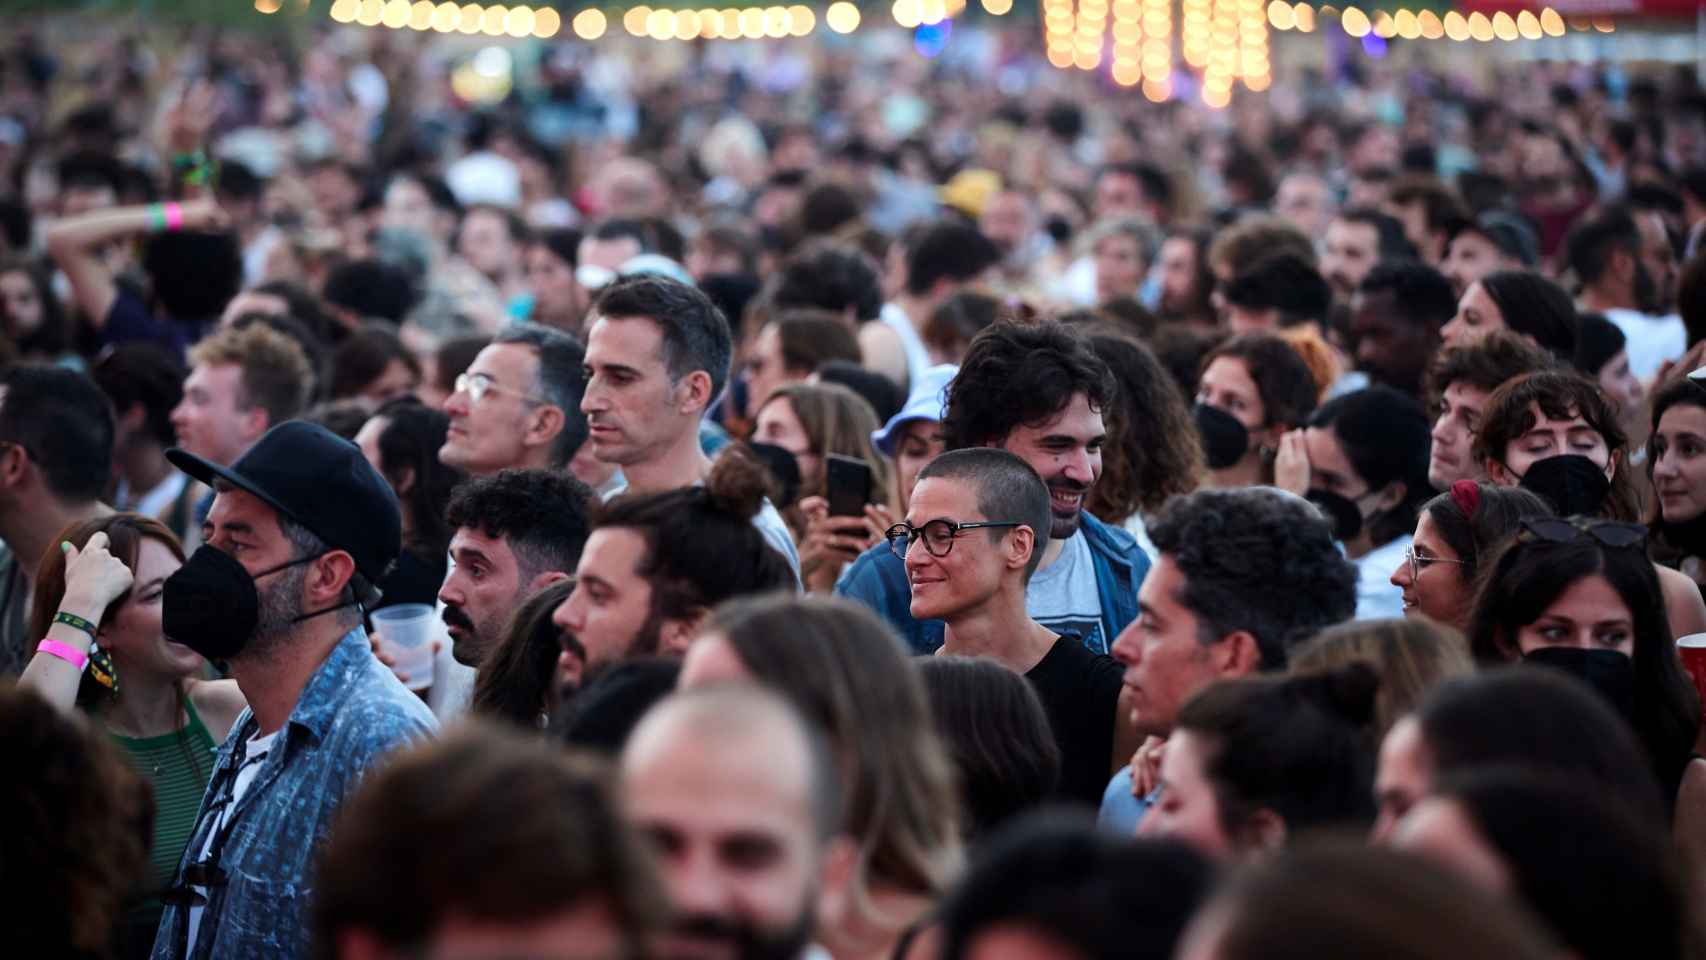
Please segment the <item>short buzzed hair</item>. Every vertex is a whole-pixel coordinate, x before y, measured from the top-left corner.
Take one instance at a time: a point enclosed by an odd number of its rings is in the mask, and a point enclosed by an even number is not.
[[[193,346],[187,355],[193,366],[237,365],[241,371],[238,401],[241,408],[261,407],[268,415],[269,427],[298,416],[308,405],[317,378],[304,349],[297,341],[262,322],[217,330]]]
[[[1027,461],[1007,451],[990,447],[974,447],[949,451],[932,460],[919,474],[919,481],[930,478],[970,481],[976,488],[978,510],[991,521],[1018,521],[1033,531],[1033,547],[1024,572],[1023,582],[1028,583],[1039,564],[1050,537],[1052,514],[1049,491],[1043,479]],[[992,541],[1006,533],[1002,527],[989,530]]]
[[[843,822],[843,788],[837,762],[825,736],[798,708],[777,692],[749,683],[726,683],[676,692],[654,705],[631,734],[624,749],[621,766],[626,770],[637,747],[656,736],[655,729],[674,720],[677,730],[691,730],[693,735],[709,741],[725,743],[789,728],[799,737],[808,757],[809,799],[817,837],[824,841],[841,831]],[[685,715],[676,721],[673,714]]]

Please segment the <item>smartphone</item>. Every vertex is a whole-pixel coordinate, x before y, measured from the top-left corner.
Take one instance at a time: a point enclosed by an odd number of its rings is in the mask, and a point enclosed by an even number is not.
[[[825,458],[826,482],[826,493],[830,516],[863,516],[865,505],[871,501],[873,479],[871,467],[861,459],[837,454],[828,454]]]

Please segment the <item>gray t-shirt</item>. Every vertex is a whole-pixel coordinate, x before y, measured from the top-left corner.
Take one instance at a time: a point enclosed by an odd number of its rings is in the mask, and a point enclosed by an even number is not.
[[[1074,634],[1082,639],[1087,649],[1094,653],[1107,653],[1111,639],[1102,633],[1102,613],[1092,557],[1084,534],[1081,528],[1067,539],[1055,562],[1034,575],[1027,589],[1027,613],[1031,618],[1057,634]]]

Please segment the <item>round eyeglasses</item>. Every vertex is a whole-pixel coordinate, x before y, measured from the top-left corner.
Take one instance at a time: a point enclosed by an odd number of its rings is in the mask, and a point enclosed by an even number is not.
[[[961,531],[982,528],[1005,528],[1026,525],[1015,521],[979,521],[962,523],[946,519],[933,519],[917,527],[905,522],[894,524],[884,534],[892,552],[904,561],[913,542],[922,540],[928,553],[932,556],[940,558],[948,555]]]

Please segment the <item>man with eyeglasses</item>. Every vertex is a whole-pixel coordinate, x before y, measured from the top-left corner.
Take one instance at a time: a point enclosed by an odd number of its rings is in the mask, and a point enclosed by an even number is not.
[[[441,462],[474,475],[489,475],[508,468],[564,470],[587,437],[586,419],[579,409],[585,384],[582,374],[584,351],[572,335],[534,324],[517,324],[502,330],[455,381],[455,390],[442,406],[450,420],[446,441],[439,453]]]
[[[442,405],[451,422],[438,456],[443,463],[482,478],[510,469],[570,471],[571,461],[587,439],[587,423],[579,407],[585,384],[582,374],[584,351],[579,341],[562,331],[534,324],[516,324],[502,330],[455,381],[455,389]],[[471,694],[475,670],[453,657],[458,645],[470,654],[493,639],[478,643],[441,632],[437,637],[433,681],[427,698],[440,720],[448,720],[461,712]],[[453,588],[460,580],[453,550],[445,584]],[[440,619],[456,619],[455,607],[446,607],[441,597]]]
[[[942,620],[945,626],[942,654],[991,658],[1027,678],[1040,698],[1063,757],[1057,798],[1092,806],[1098,802],[1110,774],[1129,757],[1137,745],[1128,707],[1122,707],[1122,668],[1108,656],[1090,652],[1078,636],[1046,627],[1027,614],[1027,585],[1042,559],[1052,522],[1051,496],[1040,475],[1023,458],[995,448],[969,448],[945,453],[922,469],[904,522],[888,529],[889,548],[902,558],[911,590],[911,613],[917,618]]]
[[[1100,520],[1083,508],[1102,471],[1102,448],[1108,436],[1102,413],[1114,396],[1113,375],[1083,334],[1059,322],[1030,325],[1002,321],[987,328],[974,339],[956,376],[948,385],[942,431],[948,449],[999,448],[1019,456],[1042,477],[1050,495],[1051,525],[1039,547],[1040,561],[1026,591],[1028,615],[1058,633],[1075,635],[1091,653],[1105,653],[1113,638],[1136,616],[1136,597],[1150,562],[1130,532]],[[847,566],[836,585],[835,591],[867,605],[887,619],[915,654],[931,653],[944,642],[942,622],[910,611],[911,591],[903,564],[880,544]]]

